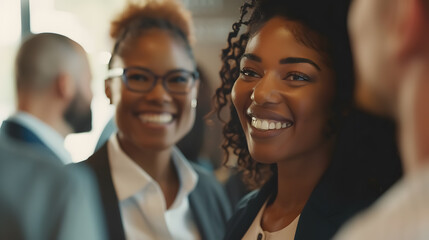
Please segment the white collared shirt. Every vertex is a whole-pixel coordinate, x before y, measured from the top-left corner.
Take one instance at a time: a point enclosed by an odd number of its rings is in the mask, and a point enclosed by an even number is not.
[[[413,174],[406,175],[390,189],[367,210],[351,220],[340,231],[335,238],[337,240],[362,240],[360,239],[371,240],[385,239],[392,240],[429,240],[429,167],[426,167]]]
[[[34,133],[60,160],[65,164],[72,163],[72,159],[70,153],[65,149],[64,144],[64,137],[60,135],[57,131],[39,119],[32,115],[21,111],[19,111],[10,117],[9,116],[9,120],[20,124],[24,126]]]
[[[122,220],[124,227],[127,240],[139,239],[184,240],[201,239],[198,229],[192,215],[188,197],[195,187],[199,177],[178,149],[174,148],[172,154],[172,158],[176,168],[180,182],[180,187],[176,197],[170,208],[166,209],[165,199],[162,191],[158,183],[154,180],[138,165],[124,153],[119,144],[117,139],[117,135],[113,134],[109,139],[107,147],[113,182],[118,197]]]
[[[259,211],[256,217],[249,228],[246,233],[241,240],[292,240],[294,239],[300,215],[297,216],[289,225],[278,231],[272,232],[264,231],[261,226],[262,216],[264,211],[266,207],[267,201],[266,201]]]

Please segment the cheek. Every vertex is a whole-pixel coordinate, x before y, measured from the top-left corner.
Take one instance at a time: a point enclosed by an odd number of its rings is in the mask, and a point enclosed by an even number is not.
[[[133,122],[132,119],[132,106],[135,102],[135,98],[132,93],[131,93],[124,88],[120,87],[119,85],[117,89],[112,89],[112,94],[113,104],[115,105],[116,109],[116,120],[119,128],[123,130]]]
[[[294,109],[292,110],[296,117],[297,123],[303,123],[299,127],[305,131],[313,132],[311,134],[317,134],[326,132],[326,127],[328,126],[328,122],[332,115],[333,93],[332,89],[327,89],[323,91],[319,91],[315,92],[308,92],[303,95],[307,97],[297,99],[293,102],[291,102]]]
[[[196,112],[196,108],[192,107],[191,103],[193,99],[197,99],[197,94],[196,90],[194,90],[188,95],[181,98],[175,99],[179,106],[180,104],[182,114],[181,119],[181,124],[184,128],[186,132],[190,131],[195,121]]]
[[[234,84],[232,89],[231,92],[231,99],[233,104],[237,111],[237,112],[241,112],[246,106],[250,100],[251,92],[252,94],[252,89],[253,85],[252,84],[237,80]]]

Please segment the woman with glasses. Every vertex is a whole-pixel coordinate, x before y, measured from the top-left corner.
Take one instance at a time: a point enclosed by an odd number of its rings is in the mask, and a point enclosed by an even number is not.
[[[213,176],[188,161],[174,145],[188,133],[194,124],[197,93],[199,82],[195,60],[191,49],[192,33],[189,13],[173,0],[157,1],[153,0],[142,6],[134,4],[129,5],[112,24],[111,35],[116,40],[109,66],[108,77],[105,83],[105,92],[111,103],[116,106],[116,122],[118,130],[99,150],[84,163],[90,166],[96,174],[102,198],[110,235],[110,239],[219,239],[223,236],[226,221],[230,214],[230,207],[222,189]]]

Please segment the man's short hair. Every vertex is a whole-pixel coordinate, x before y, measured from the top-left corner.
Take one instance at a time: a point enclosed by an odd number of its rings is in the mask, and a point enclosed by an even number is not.
[[[50,86],[55,78],[60,72],[67,71],[71,73],[78,71],[76,58],[80,59],[82,55],[79,53],[80,45],[69,38],[55,33],[43,33],[34,35],[23,42],[18,52],[16,60],[15,77],[16,75],[16,86],[18,91],[24,90],[42,90]]]

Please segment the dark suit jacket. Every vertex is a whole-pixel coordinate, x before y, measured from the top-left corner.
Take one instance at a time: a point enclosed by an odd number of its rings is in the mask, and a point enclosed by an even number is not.
[[[359,196],[353,196],[346,193],[338,192],[330,187],[329,180],[323,179],[321,183],[317,186],[303,210],[300,217],[297,228],[295,238],[297,240],[316,240],[331,239],[340,226],[348,219],[356,213],[371,204],[376,197],[371,193],[366,194]],[[272,196],[276,194],[277,180],[273,178],[259,190],[251,192],[242,199],[238,205],[235,213],[228,223],[228,227],[224,240],[232,240],[241,239],[247,231],[264,203]]]
[[[51,240],[55,239],[68,240],[82,239],[105,240],[106,230],[97,192],[93,177],[87,169],[77,168],[70,171],[61,162],[51,158],[32,145],[21,143],[9,138],[4,135],[0,135],[0,239],[14,239]]]
[[[402,171],[400,160],[397,151],[391,123],[381,119],[377,119],[360,112],[356,112],[347,119],[338,137],[337,143],[332,162],[313,191],[300,216],[294,240],[318,240],[331,239],[344,222],[358,212],[366,208],[372,203],[393,184],[401,177]],[[254,220],[265,201],[276,194],[277,188],[277,179],[274,175],[260,190],[249,193],[239,203],[233,216],[227,225],[225,240],[236,240],[242,238]]]
[[[206,240],[216,240],[221,239],[225,231],[226,222],[229,218],[231,214],[231,209],[227,198],[222,188],[214,177],[210,174],[196,165],[191,164],[198,175],[198,182],[194,190],[189,196],[190,207],[202,238]],[[83,164],[89,166],[95,173],[101,194],[109,231],[110,240],[118,240],[125,239],[124,229],[122,223],[117,195],[113,184],[107,151],[107,144],[105,144],[87,160],[78,164]]]
[[[4,120],[1,127],[2,134],[16,141],[35,146],[47,155],[54,161],[62,161],[58,157],[36,134],[26,127],[14,121],[10,120]]]

